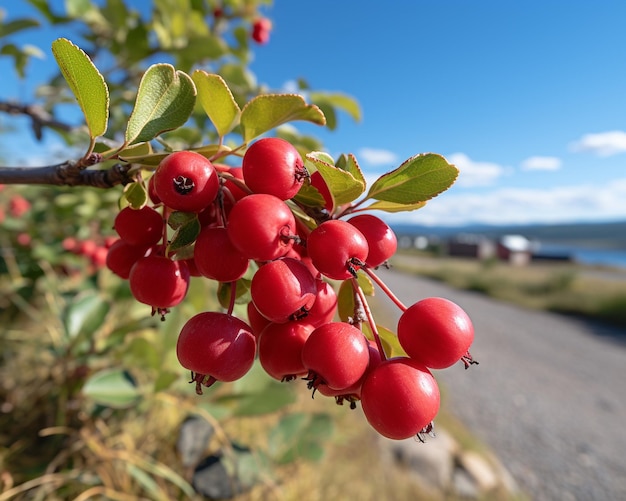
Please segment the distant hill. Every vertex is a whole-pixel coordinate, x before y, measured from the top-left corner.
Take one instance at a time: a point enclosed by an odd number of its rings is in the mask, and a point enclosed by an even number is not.
[[[545,242],[609,249],[626,249],[626,219],[625,221],[593,223],[546,224],[497,226],[493,225],[473,225],[453,227],[438,227],[404,224],[392,225],[397,235],[420,235],[443,238],[461,233],[479,234],[492,238],[497,238],[503,235],[512,234],[518,234],[523,235],[530,239]]]

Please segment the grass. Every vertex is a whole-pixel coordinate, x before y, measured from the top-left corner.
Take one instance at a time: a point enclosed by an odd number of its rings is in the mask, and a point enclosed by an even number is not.
[[[593,320],[598,320],[622,327],[626,326],[626,271],[622,270],[586,266],[568,262],[562,263],[552,262],[534,263],[524,266],[517,266],[504,262],[491,260],[483,261],[469,259],[446,257],[435,257],[406,252],[397,255],[392,262],[395,268],[444,282],[454,287],[479,292],[492,297],[527,307],[574,315]]]

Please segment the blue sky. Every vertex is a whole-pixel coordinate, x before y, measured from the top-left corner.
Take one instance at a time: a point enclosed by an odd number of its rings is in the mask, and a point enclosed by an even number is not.
[[[498,224],[548,222],[626,220],[626,1],[531,0],[524,2],[449,0],[379,2],[322,0],[307,2],[278,0],[265,11],[275,25],[268,45],[258,47],[252,67],[259,80],[273,89],[290,89],[297,78],[305,78],[312,88],[346,92],[360,101],[364,119],[357,124],[344,114],[335,133],[314,128],[330,153],[353,152],[370,180],[419,152],[439,152],[462,170],[456,185],[420,210],[397,217],[421,224],[453,225],[474,222]],[[0,98],[19,97],[9,93],[4,81],[0,79]],[[42,46],[50,62],[49,46]]]

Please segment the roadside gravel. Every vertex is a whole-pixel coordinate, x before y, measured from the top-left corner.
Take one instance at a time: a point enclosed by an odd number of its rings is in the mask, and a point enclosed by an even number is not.
[[[626,332],[550,313],[528,310],[500,302],[472,292],[456,290],[440,283],[401,272],[381,269],[376,272],[407,305],[427,296],[443,296],[455,301],[468,312],[474,323],[476,336],[471,353],[481,364],[464,371],[462,364],[434,373],[444,388],[451,410],[482,440],[491,447],[522,489],[537,500],[626,500]],[[388,321],[398,317],[400,312],[382,293],[377,291],[375,302],[389,316]]]

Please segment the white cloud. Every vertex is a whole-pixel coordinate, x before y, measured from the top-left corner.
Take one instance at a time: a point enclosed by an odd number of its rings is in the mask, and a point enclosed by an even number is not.
[[[398,157],[394,152],[387,150],[364,147],[359,150],[357,154],[357,159],[362,162],[370,166],[378,167],[381,166],[395,166],[398,161]]]
[[[438,225],[460,225],[470,223],[503,224],[550,223],[563,222],[590,221],[616,219],[626,219],[626,178],[612,181],[604,185],[587,185],[565,186],[541,189],[523,188],[500,188],[489,192],[471,193],[455,193],[453,189],[428,202],[427,206],[414,212],[393,215],[392,220],[419,224]]]
[[[534,156],[528,158],[521,162],[521,168],[524,170],[547,170],[551,171],[560,169],[562,165],[561,159],[557,157],[545,156]]]
[[[610,156],[621,153],[626,152],[626,132],[617,130],[600,133],[586,134],[576,141],[570,144],[570,149],[575,152],[590,152],[602,157]]]
[[[456,153],[447,156],[447,160],[458,168],[460,172],[457,185],[467,187],[486,186],[493,185],[497,179],[504,175],[508,169],[501,165],[490,162],[475,161],[471,159],[464,153]]]

